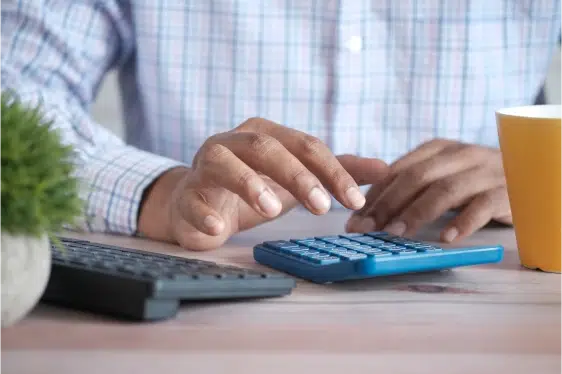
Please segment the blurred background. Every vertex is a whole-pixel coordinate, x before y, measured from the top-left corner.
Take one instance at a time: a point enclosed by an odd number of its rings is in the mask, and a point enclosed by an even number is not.
[[[97,121],[107,127],[121,138],[124,132],[123,125],[121,118],[121,109],[118,86],[116,79],[115,74],[110,74],[103,83],[100,93],[96,102],[92,109],[92,114]],[[561,55],[559,49],[555,55],[550,67],[548,77],[545,83],[544,92],[544,99],[545,103],[561,104]]]

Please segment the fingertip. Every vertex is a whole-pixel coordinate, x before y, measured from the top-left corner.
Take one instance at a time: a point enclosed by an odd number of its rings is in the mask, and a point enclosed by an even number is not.
[[[314,187],[309,193],[307,199],[307,204],[309,205],[309,209],[313,214],[322,215],[326,213],[330,210],[331,206],[331,200],[329,195],[322,189],[318,187]]]
[[[266,189],[259,195],[258,200],[258,204],[262,214],[269,218],[273,218],[277,216],[281,213],[282,209],[282,203],[274,193]]]
[[[442,232],[442,240],[447,243],[451,243],[457,239],[459,235],[459,233],[458,229],[454,226],[446,229]]]
[[[205,227],[208,234],[211,235],[216,236],[220,235],[223,231],[225,225],[223,220],[213,215],[207,215],[204,220],[203,223]]]
[[[347,202],[348,208],[356,210],[360,209],[365,205],[366,201],[366,200],[364,196],[361,192],[358,187],[354,186],[349,188],[346,190],[345,195]]]

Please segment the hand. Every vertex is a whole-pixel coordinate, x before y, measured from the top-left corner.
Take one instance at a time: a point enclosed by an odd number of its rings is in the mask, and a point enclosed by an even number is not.
[[[449,242],[466,237],[493,220],[510,225],[512,221],[500,151],[498,149],[460,143],[447,140],[433,140],[422,145],[392,164],[387,178],[380,183],[373,185],[367,194],[365,206],[351,217],[346,226],[348,231],[362,232],[377,230],[383,230],[397,235],[412,236],[424,225],[432,222],[450,210],[459,209],[460,213],[445,227],[441,234],[441,240]]]
[[[360,209],[366,201],[358,188],[358,184],[365,184],[382,178],[388,167],[382,161],[346,155],[337,157],[318,139],[307,134],[258,118],[249,120],[231,131],[214,135],[205,142],[194,157],[192,169],[178,168],[167,173],[159,180],[148,194],[141,213],[139,224],[141,233],[151,238],[176,242],[185,248],[200,250],[216,248],[222,244],[233,234],[280,216],[300,202],[313,214],[320,215],[329,211],[332,195],[348,209]]]

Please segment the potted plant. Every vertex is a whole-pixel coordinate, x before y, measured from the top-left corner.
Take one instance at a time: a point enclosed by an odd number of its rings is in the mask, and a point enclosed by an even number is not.
[[[82,204],[79,197],[77,180],[73,175],[73,151],[68,145],[64,145],[59,133],[53,129],[53,122],[46,119],[38,106],[34,107],[26,106],[11,93],[3,92],[1,98],[1,229],[2,327],[12,325],[28,314],[40,299],[48,282],[51,266],[51,246],[55,234],[59,232],[68,224],[72,224],[82,211]]]

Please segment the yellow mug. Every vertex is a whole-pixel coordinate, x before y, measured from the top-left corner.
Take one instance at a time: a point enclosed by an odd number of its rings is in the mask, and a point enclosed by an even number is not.
[[[534,105],[501,109],[495,112],[502,157],[520,262],[524,267],[549,272],[561,273],[561,107],[557,105]]]

